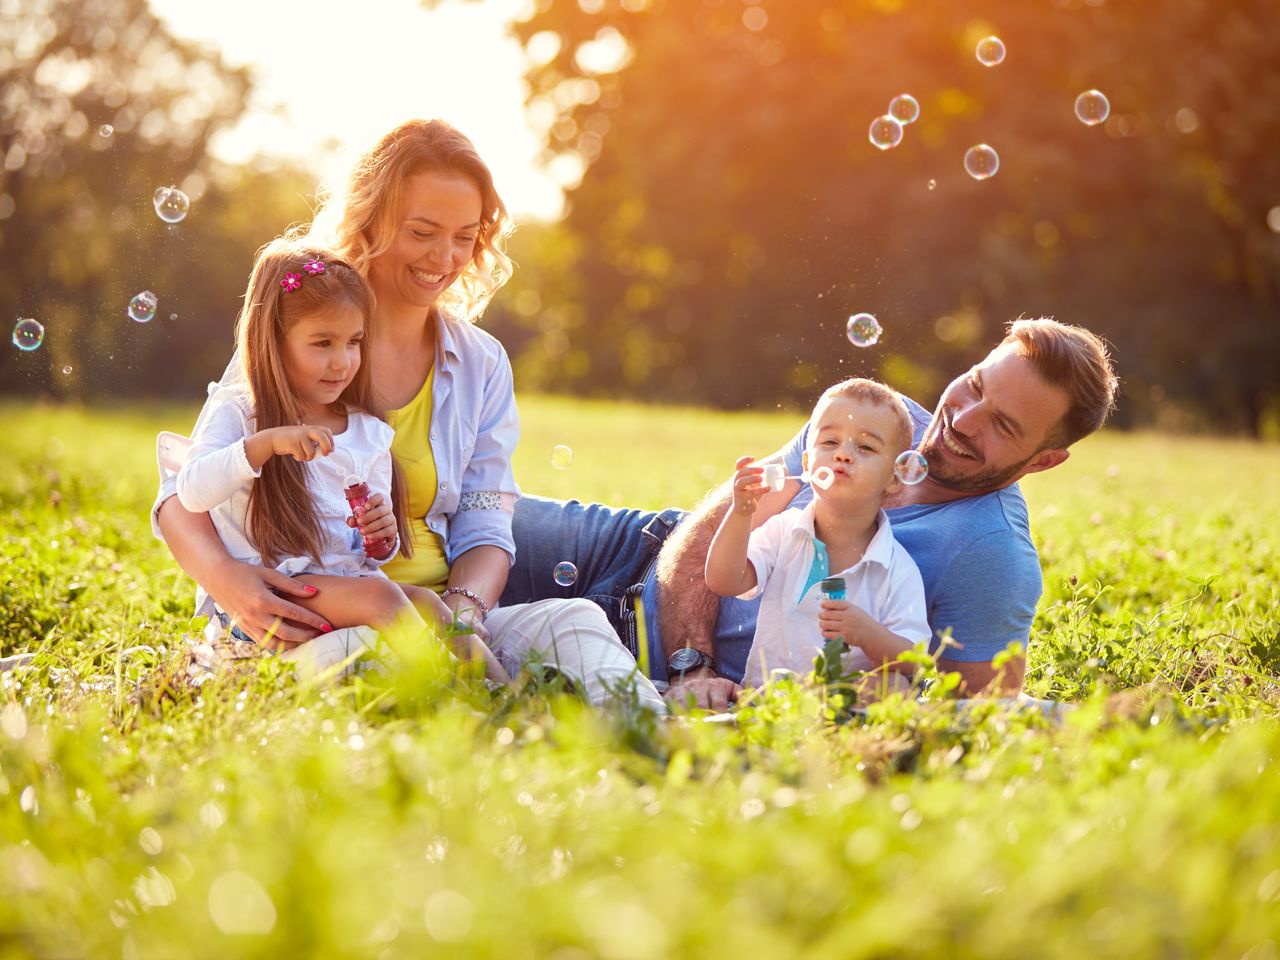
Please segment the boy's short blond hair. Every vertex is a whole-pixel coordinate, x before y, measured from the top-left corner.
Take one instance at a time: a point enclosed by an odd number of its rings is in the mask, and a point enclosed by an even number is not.
[[[865,378],[850,378],[828,387],[820,397],[814,409],[825,400],[840,397],[864,401],[891,408],[898,423],[899,431],[895,443],[897,453],[913,447],[914,425],[908,407],[900,395],[885,384]]]

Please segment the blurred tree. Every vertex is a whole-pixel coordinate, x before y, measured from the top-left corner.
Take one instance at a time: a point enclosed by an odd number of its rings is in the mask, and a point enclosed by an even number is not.
[[[527,349],[541,382],[572,390],[743,405],[808,404],[821,384],[854,372],[880,375],[927,401],[1018,314],[1047,314],[1091,327],[1114,341],[1127,388],[1121,417],[1153,419],[1173,402],[1201,409],[1217,425],[1256,431],[1280,395],[1280,238],[1267,228],[1267,211],[1280,203],[1280,127],[1269,114],[1280,99],[1280,23],[1271,0],[1168,0],[1157,13],[1145,5],[1075,0],[614,0],[537,0],[529,18],[515,27],[531,58],[529,116],[547,130],[549,164],[585,170],[549,260],[575,272],[572,284],[555,282],[541,300],[558,318],[546,325],[528,296],[522,312],[505,296],[494,305],[495,325],[537,333]],[[868,142],[867,125],[903,90],[918,97],[923,111],[897,148],[882,153]],[[844,318],[860,309],[878,313],[886,332],[877,348],[858,351],[843,340]],[[1002,161],[996,177],[977,183],[961,169],[964,150],[979,141],[994,144]],[[1109,94],[1111,118],[1088,128],[1072,115],[1075,96],[1093,86]],[[990,69],[975,61],[975,41],[992,32],[1006,40],[1008,58]]]
[[[214,184],[205,151],[212,135],[240,117],[250,83],[246,71],[227,69],[216,53],[173,39],[141,0],[3,0],[0,9],[0,251],[7,267],[0,278],[0,307],[9,317],[32,316],[48,330],[43,348],[27,355],[10,348],[0,354],[0,373],[6,389],[71,396],[87,392],[154,387],[153,375],[166,369],[172,338],[158,335],[178,306],[180,319],[212,289],[240,289],[243,275],[227,263],[194,258],[191,225]],[[189,221],[168,226],[152,210],[153,191],[171,183],[182,187],[193,198]],[[125,308],[133,294],[148,288],[160,295],[158,318],[144,327],[126,319]],[[227,311],[235,308],[230,298],[222,297]]]

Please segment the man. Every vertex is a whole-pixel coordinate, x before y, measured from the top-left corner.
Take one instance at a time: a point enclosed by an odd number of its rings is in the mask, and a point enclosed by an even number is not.
[[[1018,479],[1065,462],[1070,445],[1102,426],[1113,407],[1117,381],[1104,342],[1086,330],[1043,318],[1011,323],[1007,336],[989,355],[946,388],[933,415],[908,400],[916,428],[915,443],[930,465],[926,479],[885,502],[895,536],[920,567],[940,670],[960,673],[963,691],[973,694],[988,688],[1011,694],[1021,689],[1026,660],[1016,655],[999,669],[994,660],[1013,644],[1027,644],[1043,582]],[[724,484],[685,517],[678,511],[651,513],[530,498],[517,503],[514,527],[517,555],[502,603],[519,603],[554,593],[550,572],[558,561],[572,560],[580,571],[573,593],[598,602],[654,679],[670,681],[669,699],[721,710],[736,696],[754,630],[755,603],[717,597],[706,588],[703,572],[708,546],[732,495]],[[756,526],[784,509],[800,509],[812,498],[808,486],[790,479],[782,491],[764,496],[754,518]],[[799,474],[807,426],[769,460],[784,463],[788,474]],[[646,646],[637,646],[635,597],[643,608]]]

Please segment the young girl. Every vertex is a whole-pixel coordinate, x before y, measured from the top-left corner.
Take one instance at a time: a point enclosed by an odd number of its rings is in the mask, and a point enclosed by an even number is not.
[[[426,626],[417,603],[454,642],[459,657],[483,659],[488,677],[504,681],[510,678],[475,633],[455,637],[449,629],[450,611],[432,590],[395,585],[378,568],[396,553],[387,549],[379,560],[370,557],[363,546],[385,532],[408,553],[402,505],[402,493],[390,449],[394,431],[381,419],[367,366],[363,365],[374,298],[367,284],[349,264],[326,250],[278,239],[259,251],[237,323],[237,340],[243,378],[218,388],[206,406],[177,479],[177,494],[186,509],[208,513],[232,558],[275,568],[307,585],[310,597],[300,602],[326,619],[329,629],[367,624],[379,629],[404,620]],[[390,499],[360,513],[360,530],[352,529],[344,490],[353,476]]]

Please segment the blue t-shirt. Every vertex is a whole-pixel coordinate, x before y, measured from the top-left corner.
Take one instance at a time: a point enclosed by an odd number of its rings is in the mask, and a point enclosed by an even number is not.
[[[962,662],[988,662],[1013,642],[1027,643],[1043,584],[1039,558],[1030,536],[1027,505],[1016,483],[1000,491],[941,504],[911,505],[887,510],[895,537],[919,567],[924,584],[929,624],[934,634],[931,649],[936,651],[947,628],[956,645],[947,647],[944,657]],[[719,674],[740,682],[753,636],[758,602],[725,597],[722,601],[714,639]],[[656,627],[656,584],[650,579],[644,593],[651,653],[662,663]],[[807,424],[783,451],[788,474],[799,475],[807,431]],[[914,443],[919,443],[931,414],[911,400],[906,400],[915,425]],[[810,488],[805,484],[787,509],[803,508],[813,497]]]

